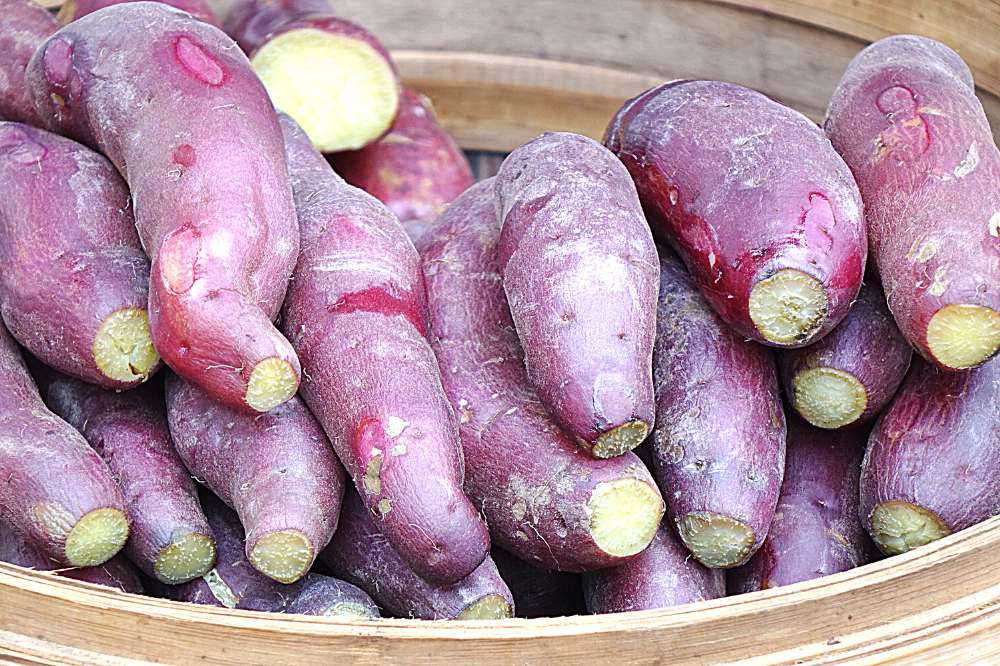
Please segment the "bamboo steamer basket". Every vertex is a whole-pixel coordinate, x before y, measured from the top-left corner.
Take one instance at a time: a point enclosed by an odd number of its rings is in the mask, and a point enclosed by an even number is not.
[[[907,663],[918,664],[1000,663],[1000,517],[913,552],[819,580],[749,595],[663,610],[594,617],[469,623],[408,621],[351,622],[214,609],[129,595],[0,563],[0,659],[21,663],[332,664],[519,664],[539,666],[598,664],[730,663],[759,664]],[[571,130],[599,138],[608,119],[625,98],[667,78],[715,78],[749,85],[818,119],[849,59],[867,42],[897,31],[919,33],[940,39],[960,52],[972,69],[994,130],[1000,127],[1000,3],[996,0],[684,0],[509,0],[502,2],[459,0],[336,0],[337,11],[368,26],[390,46],[408,83],[432,97],[441,120],[466,149],[505,152],[545,130]]]

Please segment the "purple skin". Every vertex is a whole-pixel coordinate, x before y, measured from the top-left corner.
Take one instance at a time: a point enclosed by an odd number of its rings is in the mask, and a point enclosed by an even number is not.
[[[595,459],[574,444],[550,418],[529,381],[503,289],[496,247],[500,232],[493,206],[492,179],[475,185],[451,204],[431,229],[418,242],[424,263],[434,344],[447,394],[460,418],[460,430],[467,463],[466,492],[484,513],[494,544],[543,569],[577,572],[620,564],[625,559],[598,546],[592,533],[588,503],[601,484],[634,478],[649,484],[651,500],[662,504],[650,474],[633,452],[605,460]],[[653,512],[649,538],[660,518]]]
[[[829,104],[825,126],[827,135],[853,172],[863,196],[872,257],[880,275],[890,309],[901,332],[923,357],[946,369],[960,369],[983,362],[990,356],[990,345],[980,348],[984,355],[952,365],[936,357],[929,336],[932,317],[943,307],[958,304],[983,306],[1000,312],[1000,255],[997,238],[1000,228],[1000,156],[986,114],[977,98],[971,72],[956,52],[935,40],[911,35],[896,35],[877,41],[863,50],[851,61]],[[970,338],[980,338],[985,331],[954,331],[951,346],[958,347]],[[992,333],[995,342],[1000,324],[994,322]]]
[[[298,253],[298,231],[285,167],[282,138],[273,105],[247,59],[220,30],[178,10],[156,2],[130,2],[109,7],[64,26],[38,49],[26,74],[38,112],[50,128],[103,152],[125,177],[130,187],[138,232],[151,261],[149,308],[150,328],[157,351],[172,369],[221,401],[238,408],[264,412],[295,394],[300,371],[297,356],[271,322],[279,311]],[[255,381],[251,382],[259,363],[266,362]]]
[[[795,409],[815,426],[831,428],[853,426],[873,420],[887,406],[904,379],[912,357],[912,348],[899,331],[886,304],[885,296],[878,282],[873,279],[864,286],[849,313],[839,326],[817,343],[804,348],[780,351],[777,356],[780,373],[786,394]],[[859,383],[864,392],[864,404],[857,404],[848,416],[830,421],[831,417],[841,415],[800,401],[801,393],[796,390],[796,378],[802,373],[817,368],[828,369],[849,375]]]
[[[495,181],[496,207],[502,226],[499,249],[500,267],[512,317],[524,350],[528,375],[540,397],[563,429],[596,457],[612,457],[639,445],[653,425],[654,402],[651,369],[658,273],[656,250],[631,178],[612,154],[591,139],[567,133],[548,133],[515,150],[506,158]]]
[[[476,611],[477,607],[487,605],[497,611],[496,618],[513,616],[513,598],[491,558],[487,557],[480,566],[467,577],[453,584],[435,585],[420,577],[399,556],[381,530],[381,525],[364,506],[356,492],[348,491],[342,513],[340,526],[330,545],[320,556],[323,563],[330,567],[334,574],[361,587],[386,611],[397,617],[423,619],[478,619],[462,614]]]
[[[357,619],[375,619],[381,616],[376,604],[365,592],[355,585],[335,578],[318,574],[309,574],[298,583],[299,590],[297,594],[289,603],[284,612],[291,614],[298,614],[316,616],[330,616],[351,617]]]
[[[283,326],[303,362],[307,377],[301,394],[325,430],[370,512],[378,516],[382,530],[406,562],[424,578],[437,583],[456,582],[473,572],[489,553],[489,534],[476,509],[463,492],[463,461],[455,419],[443,389],[437,362],[427,340],[426,299],[418,255],[396,218],[375,198],[343,182],[293,120],[282,115],[290,173],[302,234],[302,251],[284,309]]]
[[[224,18],[223,28],[239,45],[244,52],[251,55],[261,46],[278,30],[287,24],[311,15],[330,15],[333,9],[327,0],[239,0]]]
[[[107,7],[125,2],[132,2],[137,0],[67,0],[63,5],[59,13],[59,20],[63,23],[68,23],[86,15]],[[217,18],[206,0],[156,0],[191,14],[197,18],[213,25],[217,25]]]
[[[131,530],[124,553],[147,574],[170,584],[181,583],[203,574],[211,566],[214,553],[211,532],[198,500],[197,488],[175,449],[169,433],[160,385],[147,385],[125,393],[114,393],[53,373],[40,382],[46,403],[54,412],[79,431],[105,461],[124,492]],[[174,569],[175,561],[185,567],[195,559],[190,550],[196,542],[199,548],[201,561],[194,570],[179,575]],[[172,551],[189,551],[186,557]]]
[[[518,617],[528,618],[549,617],[559,617],[585,614],[585,608],[581,578],[579,574],[542,570],[500,549],[494,549],[491,554],[501,576],[511,591]]]
[[[147,339],[141,355],[143,364],[133,358],[120,359],[121,364],[99,366],[95,354],[95,340],[105,320],[124,309],[146,312],[150,266],[136,233],[127,186],[106,158],[66,138],[21,124],[0,122],[0,179],[5,185],[0,203],[0,310],[12,335],[35,356],[61,372],[110,389],[126,389],[140,383],[157,370],[160,365]]]
[[[58,576],[118,589],[129,593],[142,594],[144,590],[138,573],[132,563],[120,554],[100,565],[88,567],[72,568],[62,568],[18,534],[16,530],[6,525],[0,524],[0,561],[40,571],[52,571]]]
[[[785,454],[785,423],[772,352],[728,327],[707,304],[680,262],[665,253],[662,259],[658,330],[654,362],[657,402],[656,428],[652,438],[653,472],[667,500],[669,516],[685,544],[706,566],[731,567],[744,563],[763,543],[777,502],[783,474]],[[705,542],[718,527],[742,532],[743,536],[721,550]]]
[[[25,70],[31,57],[39,46],[60,27],[54,15],[30,0],[0,0],[0,87],[0,119],[40,125],[25,79]]]
[[[53,414],[44,404],[24,363],[17,345],[4,328],[0,326],[0,423],[0,475],[5,481],[0,487],[0,520],[7,522],[52,561],[60,565],[95,565],[107,560],[124,544],[127,536],[124,499],[106,464],[76,430]],[[89,552],[86,556],[101,561],[73,562],[67,551],[67,539],[82,518],[99,509],[108,509],[104,515],[113,513],[121,528],[104,553]]]
[[[725,321],[747,337],[776,346],[794,347],[809,344],[832,330],[846,314],[861,285],[867,250],[861,198],[850,172],[814,122],[756,92],[733,84],[711,81],[671,81],[628,101],[613,119],[605,135],[605,144],[629,168],[653,229],[668,240],[686,264],[704,297]],[[764,335],[750,316],[750,293],[756,285],[783,269],[793,269],[818,280],[827,297],[826,308],[817,305],[815,317]]]
[[[745,566],[728,571],[728,594],[741,594],[805,581],[852,569],[866,563],[871,542],[858,517],[860,467],[868,432],[865,428],[833,431],[819,429],[794,416],[788,420],[788,448],[785,475],[777,508],[764,544]]]
[[[202,504],[215,538],[217,546],[217,558],[215,567],[204,576],[180,585],[151,584],[151,591],[157,596],[186,602],[212,606],[271,612],[282,612],[299,591],[296,585],[283,585],[259,572],[251,565],[245,553],[245,533],[236,514],[211,493],[204,491],[200,493]]]
[[[1000,402],[1000,363],[992,362],[966,372],[950,372],[938,370],[928,362],[916,357],[901,389],[888,409],[882,414],[870,436],[861,472],[861,495],[860,515],[865,527],[883,552],[890,555],[905,551],[980,522],[1000,513],[1000,423],[996,416],[996,407]],[[911,513],[904,522],[897,513],[892,521],[872,514],[885,502],[916,507],[924,513],[918,519]]]
[[[308,550],[293,572],[276,573],[281,581],[287,583],[308,571],[316,556],[329,542],[336,529],[345,486],[345,475],[320,425],[298,396],[266,414],[252,416],[219,403],[192,385],[171,374],[166,379],[167,412],[171,432],[178,452],[191,474],[237,512],[247,533],[246,554],[254,562],[253,549],[267,535],[289,531],[304,537]]]
[[[724,571],[703,566],[693,558],[668,525],[664,524],[658,531],[652,543],[642,554],[622,566],[587,573],[583,575],[584,596],[588,613],[599,614],[657,609],[724,597],[726,593]]]

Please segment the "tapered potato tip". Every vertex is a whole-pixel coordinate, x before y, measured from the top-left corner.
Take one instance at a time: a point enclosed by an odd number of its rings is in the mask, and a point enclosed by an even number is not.
[[[154,573],[157,579],[166,584],[173,585],[184,583],[205,575],[214,565],[216,557],[216,545],[214,539],[209,536],[198,533],[190,533],[179,538],[161,550],[154,565]]]
[[[815,367],[800,372],[792,379],[795,409],[806,421],[817,427],[827,429],[836,429],[855,423],[865,410],[868,402],[867,391],[860,381],[852,374],[838,369],[826,367]]]
[[[932,512],[906,501],[887,501],[876,506],[871,516],[871,536],[879,548],[887,555],[898,555],[949,535],[952,531]]]
[[[363,40],[316,29],[297,29],[277,36],[266,43],[253,55],[252,64],[269,93],[277,109],[288,114],[298,123],[320,152],[335,152],[358,149],[380,137],[389,129],[398,111],[400,90],[396,73],[384,55]]]
[[[307,573],[313,561],[315,554],[307,538],[298,530],[282,530],[265,535],[259,539],[250,553],[249,558],[254,568],[269,577],[282,583],[292,583]]]
[[[110,379],[125,383],[144,381],[159,364],[160,358],[153,345],[147,311],[141,309],[129,308],[112,313],[100,326],[94,340],[93,351],[95,362],[100,371]]]
[[[604,459],[619,456],[637,447],[646,439],[650,430],[649,424],[640,420],[635,420],[616,427],[599,436],[592,449],[592,453],[595,457]]]
[[[595,544],[606,553],[613,556],[626,557],[639,553],[647,547],[653,538],[664,511],[663,502],[658,492],[646,482],[636,479],[628,478],[599,484],[594,491],[588,503],[590,514],[590,532]]]
[[[264,360],[257,364],[251,374],[245,400],[250,407],[259,412],[267,412],[282,404],[293,397],[298,389],[298,377],[293,367],[284,359],[273,357]]]
[[[68,563],[77,567],[97,566],[104,563],[120,551],[127,540],[129,532],[129,524],[126,516],[121,510],[112,508],[104,508],[91,511],[82,517],[70,531],[66,539],[65,552]]]
[[[828,297],[821,283],[813,277],[794,269],[783,269],[754,285],[749,296],[749,313],[755,327],[765,340],[774,344],[787,345],[806,342],[822,327],[828,311]]]
[[[513,617],[513,609],[507,600],[501,595],[492,594],[483,597],[475,601],[458,614],[456,619],[461,620],[481,620],[504,619]]]
[[[755,540],[755,535],[752,529],[744,523],[728,516],[709,512],[697,512],[686,515],[678,524],[678,532],[684,544],[699,562],[710,568],[729,568],[741,565],[748,559]]]
[[[980,365],[997,353],[1000,348],[1000,313],[988,307],[978,305],[960,304],[952,304],[939,309],[930,320],[927,330],[927,346],[937,361],[945,367],[957,370],[971,368]]]

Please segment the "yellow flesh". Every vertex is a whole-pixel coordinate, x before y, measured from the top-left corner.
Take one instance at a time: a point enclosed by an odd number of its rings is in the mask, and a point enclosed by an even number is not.
[[[307,572],[312,563],[314,554],[311,545],[303,534],[295,530],[283,530],[265,535],[256,544],[249,556],[252,565],[260,572],[281,583],[291,583],[297,580]]]
[[[259,362],[252,372],[248,385],[246,396],[246,401],[249,406],[259,412],[266,412],[289,400],[296,393],[298,386],[297,377],[291,365],[286,361],[276,357],[272,357]]]
[[[619,456],[633,449],[643,442],[649,433],[649,425],[643,421],[631,421],[615,428],[601,435],[593,446],[592,452],[595,457],[602,458],[609,458]]]
[[[126,542],[129,531],[129,525],[125,514],[117,509],[105,508],[92,511],[83,516],[72,529],[66,539],[65,551],[67,560],[72,566],[95,566],[105,562],[119,552]]]
[[[95,362],[101,372],[111,379],[122,382],[133,382],[145,380],[160,359],[152,344],[147,311],[138,309],[124,309],[111,314],[101,325],[93,342],[93,351]]]
[[[871,515],[871,536],[881,550],[888,555],[897,555],[947,536],[952,532],[934,513],[908,502],[898,501],[890,501],[879,504]]]
[[[362,41],[314,29],[300,29],[282,34],[269,41],[253,56],[252,63],[277,109],[289,114],[302,128],[320,151],[329,152],[357,149],[376,139],[388,130],[396,115],[399,103],[398,79],[386,59],[371,46]]]
[[[749,299],[749,314],[756,328],[767,341],[777,344],[787,344],[807,341],[823,324],[828,308],[828,298],[820,281],[795,269],[784,269],[761,281],[752,288]]]
[[[988,307],[976,305],[954,304],[943,307],[933,315],[927,329],[927,343],[931,352],[940,363],[952,369],[962,369],[974,367],[984,362],[1000,349],[1000,313]]]
[[[468,606],[457,616],[457,620],[480,620],[503,619],[511,618],[513,614],[510,604],[501,595],[486,595]]]
[[[678,530],[684,544],[697,560],[706,566],[713,568],[728,568],[740,565],[746,560],[755,541],[755,533],[745,524],[728,516],[707,512],[690,513],[679,523]]]
[[[216,546],[213,539],[203,534],[191,533],[175,541],[162,549],[154,565],[154,573],[157,579],[166,584],[180,584],[204,575],[211,569],[214,564],[216,555]]]
[[[826,367],[816,367],[798,373],[793,380],[795,409],[810,423],[820,428],[835,429],[851,424],[859,418],[867,406],[867,394],[865,388],[854,375],[837,369]]]
[[[598,484],[588,503],[591,535],[598,548],[612,556],[623,557],[634,555],[647,547],[652,540],[665,508],[659,495],[648,483],[636,479],[628,478]]]

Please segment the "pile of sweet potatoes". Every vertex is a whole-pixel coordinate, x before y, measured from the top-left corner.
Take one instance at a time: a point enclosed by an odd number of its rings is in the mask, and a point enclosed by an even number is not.
[[[868,46],[852,61],[832,99],[824,127],[753,90],[716,81],[672,80],[625,101],[602,140],[553,131],[512,150],[494,177],[476,183],[467,160],[420,93],[403,87],[390,54],[374,36],[317,0],[239,0],[221,17],[204,1],[70,0],[57,17],[25,0],[0,0],[0,492],[0,561],[167,599],[241,609],[370,620],[384,616],[471,620],[653,609],[796,583],[916,548],[1000,513],[1000,284],[1000,157],[965,63],[946,46],[925,38],[897,35]]]

